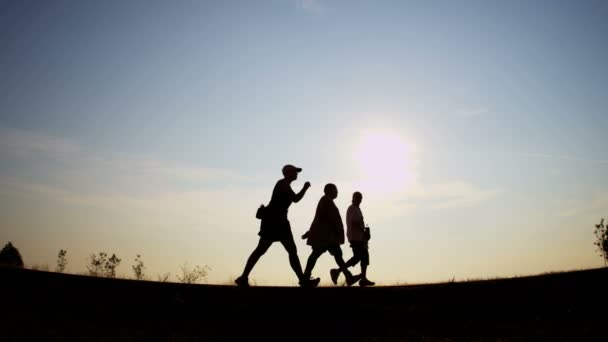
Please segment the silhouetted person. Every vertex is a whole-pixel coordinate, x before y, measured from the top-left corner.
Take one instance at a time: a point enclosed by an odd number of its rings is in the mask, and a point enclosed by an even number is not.
[[[355,283],[359,280],[359,276],[353,276],[348,270],[342,257],[342,253],[340,245],[344,244],[344,229],[340,213],[333,200],[337,198],[338,192],[337,187],[330,183],[325,186],[324,191],[325,194],[319,201],[313,221],[309,230],[302,238],[307,238],[307,244],[312,247],[312,252],[308,259],[304,276],[309,278],[318,258],[327,251],[333,256],[341,271],[345,274],[347,282],[349,286]]]
[[[360,206],[363,198],[361,192],[354,192],[352,198],[352,203],[348,208],[346,217],[347,229],[347,237],[353,252],[353,257],[345,263],[347,267],[352,267],[360,262],[361,272],[361,278],[359,282],[359,286],[372,286],[376,284],[368,279],[367,278],[367,267],[369,264],[369,259],[368,242],[369,236],[366,232],[366,228]],[[331,278],[333,283],[336,284],[341,271],[340,269],[332,269],[330,272]]]
[[[303,170],[292,165],[285,165],[282,170],[284,178],[278,181],[274,187],[271,199],[267,207],[263,208],[263,215],[261,218],[261,225],[259,234],[260,238],[257,246],[248,259],[242,275],[235,280],[235,283],[240,286],[249,286],[248,277],[253,268],[259,259],[268,249],[273,243],[279,241],[288,252],[290,264],[299,279],[300,286],[315,286],[319,284],[319,279],[310,279],[310,277],[304,277],[288,218],[288,210],[291,204],[301,200],[310,186],[309,182],[305,183],[301,191],[296,195],[289,185],[298,178],[298,173]]]

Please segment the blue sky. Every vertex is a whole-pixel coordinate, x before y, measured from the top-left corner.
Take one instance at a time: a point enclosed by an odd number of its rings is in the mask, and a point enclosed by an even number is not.
[[[366,190],[362,211],[374,230],[370,276],[384,283],[434,281],[455,278],[501,276],[597,266],[602,262],[593,249],[592,227],[608,210],[607,153],[608,59],[605,37],[608,32],[608,5],[603,1],[317,1],[277,0],[204,2],[190,1],[0,1],[0,183],[0,232],[20,248],[28,263],[52,264],[60,247],[68,250],[73,272],[84,271],[85,256],[96,251],[118,252],[126,261],[141,253],[150,273],[175,272],[183,261],[211,265],[210,282],[225,282],[240,273],[247,255],[256,244],[258,224],[252,214],[259,203],[266,202],[283,164],[290,162],[305,168],[294,189],[308,179],[314,184],[304,201],[294,206],[290,215],[296,236],[308,228],[324,183],[335,182],[340,190],[339,207],[345,213],[352,190]],[[261,284],[292,284],[294,280],[280,246],[275,246],[251,275]],[[398,145],[373,145],[368,136],[395,137]],[[328,256],[317,265],[321,277],[331,264]],[[308,256],[308,247],[297,241],[301,260]],[[362,159],[363,151],[377,151],[377,160]],[[130,270],[126,263],[121,266],[126,276]]]

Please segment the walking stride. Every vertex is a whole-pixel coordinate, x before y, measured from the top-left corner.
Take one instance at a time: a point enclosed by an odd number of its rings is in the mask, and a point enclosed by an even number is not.
[[[304,275],[305,278],[310,276],[318,258],[327,251],[333,256],[340,270],[346,277],[346,282],[349,287],[358,281],[360,276],[353,276],[347,268],[342,256],[342,251],[340,245],[344,244],[344,229],[342,220],[338,209],[334,202],[338,194],[338,188],[333,184],[330,183],[325,186],[324,191],[325,194],[319,201],[313,221],[309,230],[302,238],[307,238],[307,244],[312,247],[312,252],[308,259]]]
[[[346,217],[347,229],[347,237],[353,252],[353,257],[346,262],[346,267],[352,267],[356,265],[360,262],[361,272],[361,278],[359,282],[359,286],[372,286],[376,284],[367,278],[367,268],[369,264],[369,251],[368,242],[370,238],[370,234],[369,227],[366,227],[360,207],[363,197],[360,192],[354,192],[352,198],[352,203],[348,208]],[[330,273],[333,284],[337,284],[338,279],[341,272],[341,269],[332,269]]]
[[[291,183],[296,180],[302,169],[291,165],[286,165],[282,168],[283,178],[277,182],[273,190],[271,199],[267,207],[262,205],[258,210],[256,217],[262,220],[259,234],[260,238],[257,246],[248,259],[243,272],[235,281],[236,284],[243,287],[249,286],[248,278],[252,270],[262,255],[264,255],[271,245],[275,242],[280,242],[288,253],[290,264],[298,279],[301,287],[312,287],[317,286],[320,280],[319,278],[313,279],[304,276],[297,252],[297,248],[292,233],[290,223],[288,219],[288,210],[291,204],[299,202],[310,187],[310,183],[306,182],[300,192],[296,194],[291,187]]]

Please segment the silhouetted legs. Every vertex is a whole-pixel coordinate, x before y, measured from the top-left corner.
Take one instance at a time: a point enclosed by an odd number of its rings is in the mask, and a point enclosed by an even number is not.
[[[346,266],[348,267],[352,267],[355,266],[361,261],[359,257],[354,255],[346,262]]]
[[[352,241],[351,245],[353,252],[353,256],[346,263],[346,267],[352,267],[356,265],[360,262],[361,272],[361,281],[363,286],[369,285],[373,285],[374,283],[368,280],[366,275],[367,273],[367,268],[369,264],[369,256],[368,247],[366,242],[362,242]],[[332,277],[335,283],[339,275],[343,271],[340,269],[336,269],[331,271]]]
[[[333,255],[336,262],[338,266],[340,271],[344,273],[347,279],[347,283],[349,286],[356,282],[360,277],[354,277],[347,268],[346,264],[343,259],[341,249],[339,245],[326,248],[317,248],[313,247],[313,250],[310,256],[309,256],[304,274],[304,277],[308,278],[311,274],[318,259],[325,251],[329,251]]]
[[[320,279],[310,279],[310,277],[304,277],[300,261],[297,252],[297,248],[293,239],[294,238],[290,236],[281,240],[279,240],[289,255],[289,260],[291,267],[297,276],[301,286],[316,286]],[[257,246],[250,256],[247,261],[242,275],[235,280],[236,284],[240,286],[248,286],[248,279],[249,275],[261,256],[265,254],[274,241],[261,237]]]
[[[361,276],[363,279],[367,279],[366,272],[367,274],[367,265],[363,263],[362,263],[360,267],[361,267]]]
[[[309,257],[307,261],[306,267],[304,272],[304,276],[306,277],[310,277],[317,260],[325,251],[324,249],[317,249],[313,248],[312,252]]]
[[[284,239],[280,241],[283,246],[288,253],[289,257],[289,260],[291,267],[296,274],[299,280],[302,281],[309,278],[304,277],[302,270],[301,264],[299,258],[297,254],[297,248],[292,237],[288,239]]]
[[[260,238],[258,245],[252,253],[248,259],[245,268],[241,277],[248,278],[249,275],[253,268],[256,264],[262,255],[264,255],[272,244],[274,242],[264,238]]]
[[[362,261],[361,257],[357,255],[355,255],[349,259],[346,263],[346,267],[352,267],[356,266],[360,261],[361,263],[361,277],[366,280],[366,273],[368,264],[367,263]]]

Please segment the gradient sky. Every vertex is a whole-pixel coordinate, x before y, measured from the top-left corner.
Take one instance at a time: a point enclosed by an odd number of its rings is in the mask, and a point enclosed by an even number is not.
[[[320,1],[307,0],[228,1],[0,1],[0,243],[11,241],[19,248],[27,265],[47,264],[53,269],[58,249],[68,250],[68,272],[84,273],[87,255],[101,250],[123,258],[118,274],[128,277],[136,254],[141,254],[151,280],[161,273],[177,274],[182,264],[210,266],[209,283],[227,283],[239,275],[258,238],[259,221],[253,217],[258,204],[267,203],[282,166],[290,162],[305,169],[292,187],[297,191],[307,179],[313,184],[303,201],[291,207],[290,216],[295,237],[307,231],[324,184],[331,181],[339,187],[338,206],[344,216],[353,190],[364,192],[363,213],[372,229],[370,279],[386,285],[530,274],[601,266],[603,262],[594,247],[593,225],[608,214],[608,44],[608,1]],[[250,278],[258,284],[296,285],[283,247],[276,243],[260,261]],[[314,271],[327,285],[333,260],[325,254]],[[297,238],[300,259],[304,263],[311,249]]]

